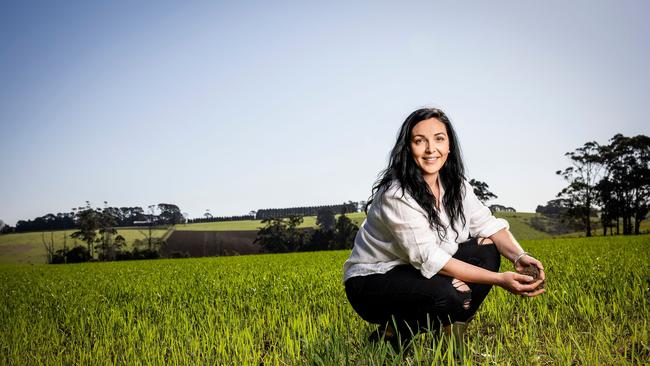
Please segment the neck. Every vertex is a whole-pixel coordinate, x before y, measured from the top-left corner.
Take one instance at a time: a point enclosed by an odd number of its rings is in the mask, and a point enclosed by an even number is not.
[[[434,174],[424,176],[425,181],[429,186],[431,190],[431,192],[437,192],[438,190],[438,183],[439,175],[437,172]]]

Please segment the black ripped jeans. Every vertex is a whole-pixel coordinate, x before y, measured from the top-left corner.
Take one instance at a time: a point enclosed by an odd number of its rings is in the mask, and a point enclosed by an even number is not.
[[[399,332],[406,335],[426,329],[436,330],[455,321],[466,321],[473,316],[486,297],[492,286],[490,285],[467,283],[470,291],[461,291],[452,285],[453,277],[437,274],[428,280],[417,269],[410,265],[400,265],[383,274],[376,274],[349,278],[345,283],[345,288],[348,299],[355,311],[366,321],[382,325],[393,324],[393,317]],[[500,254],[494,244],[479,245],[475,237],[460,245],[453,258],[460,260],[494,272],[498,271],[500,266]],[[466,306],[469,298],[469,307]]]

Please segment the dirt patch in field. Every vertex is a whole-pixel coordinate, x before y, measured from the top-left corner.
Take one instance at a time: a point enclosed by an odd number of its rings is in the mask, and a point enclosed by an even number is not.
[[[165,247],[163,251],[163,256],[169,256],[175,253],[180,254],[186,253],[192,257],[215,256],[253,254],[261,253],[262,249],[260,245],[253,243],[257,235],[257,231],[175,231],[167,238]]]

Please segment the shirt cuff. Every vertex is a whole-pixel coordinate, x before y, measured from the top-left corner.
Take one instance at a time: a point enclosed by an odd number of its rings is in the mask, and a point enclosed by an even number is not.
[[[429,279],[440,271],[444,266],[451,258],[452,256],[448,253],[441,249],[439,249],[434,251],[428,259],[421,266],[420,271],[423,276]]]

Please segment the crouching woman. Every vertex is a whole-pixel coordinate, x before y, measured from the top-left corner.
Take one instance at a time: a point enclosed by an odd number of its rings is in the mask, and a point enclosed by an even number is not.
[[[496,218],[477,198],[466,179],[458,140],[448,117],[440,109],[426,108],[413,112],[402,125],[389,159],[389,163],[374,186],[366,208],[367,217],[357,235],[351,255],[344,265],[344,280],[347,297],[354,310],[366,321],[381,325],[373,337],[403,344],[423,329],[444,329],[448,332],[452,329],[461,330],[474,315],[494,284],[515,294],[533,297],[545,292],[539,286],[545,278],[542,263],[525,252],[508,230],[509,226],[506,220]],[[514,272],[499,272],[501,256],[513,262],[518,273],[528,266],[534,266],[540,274],[537,278]]]

